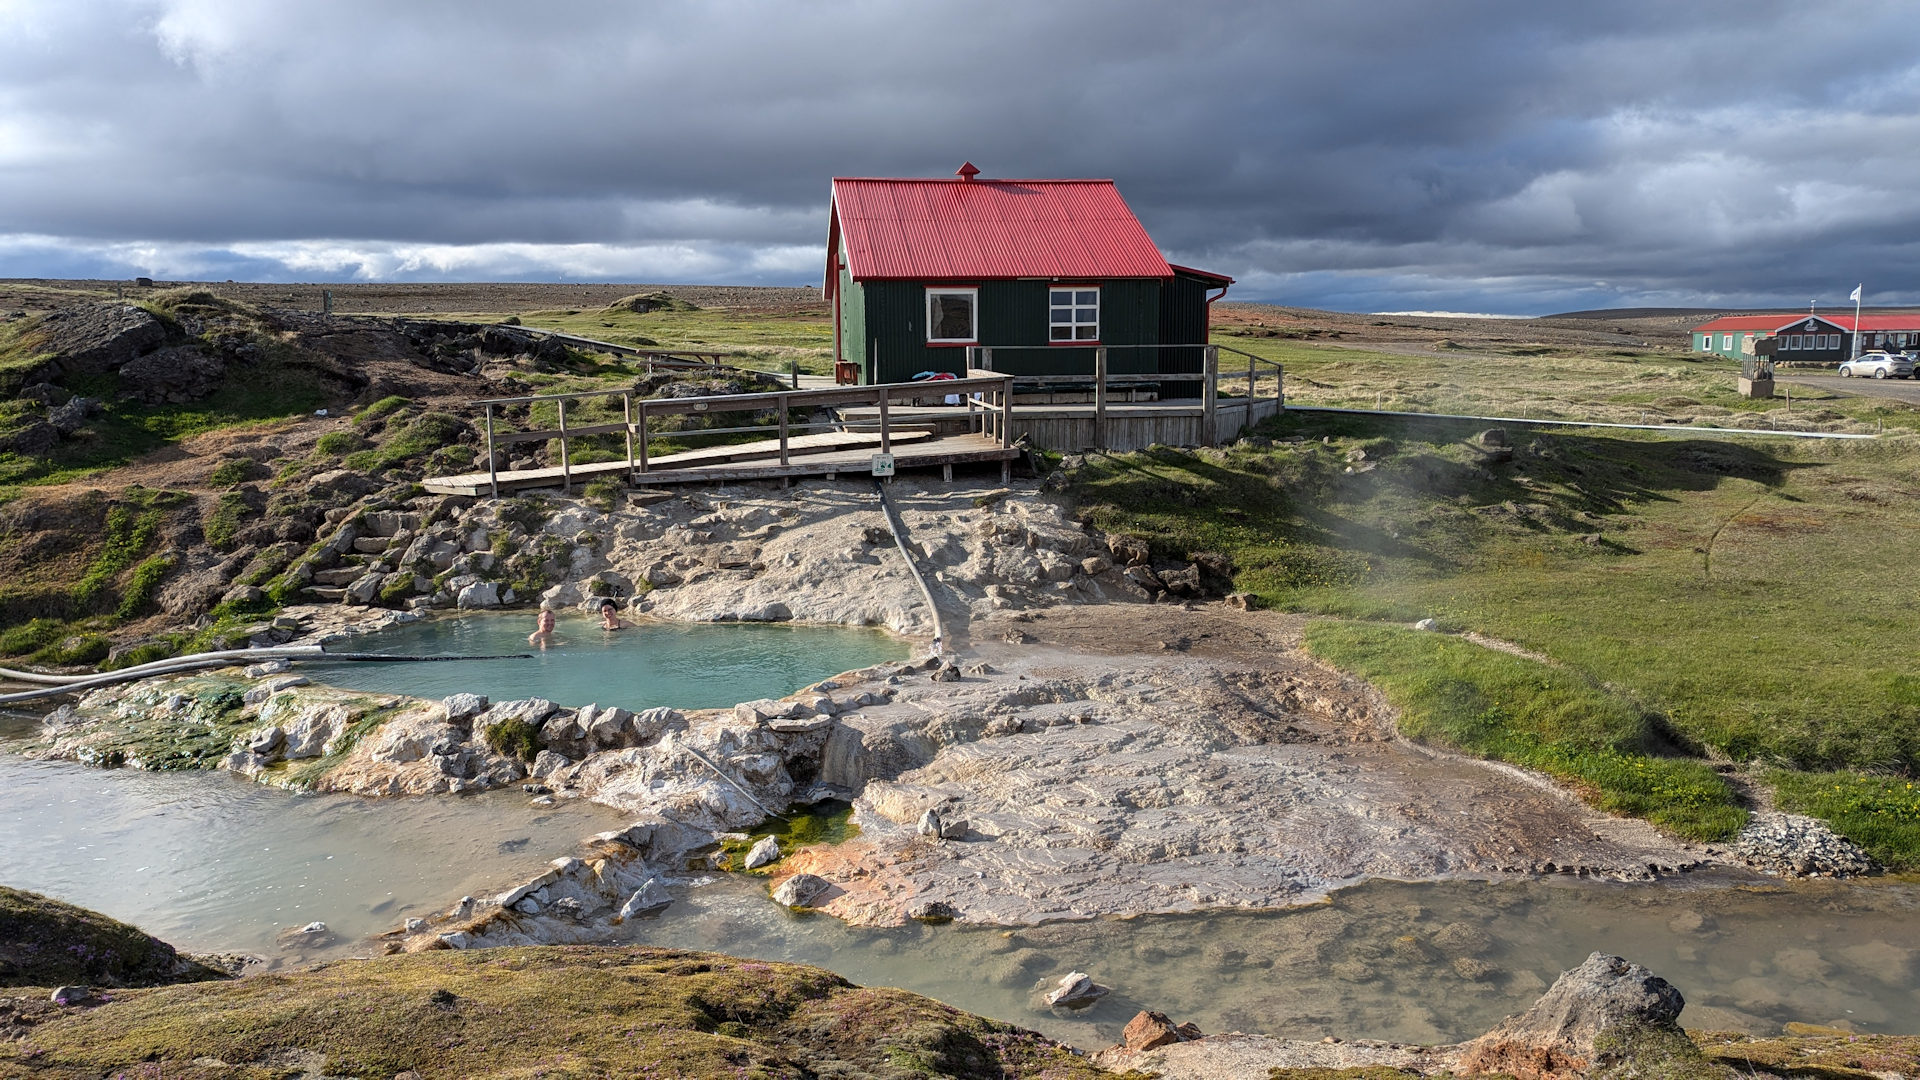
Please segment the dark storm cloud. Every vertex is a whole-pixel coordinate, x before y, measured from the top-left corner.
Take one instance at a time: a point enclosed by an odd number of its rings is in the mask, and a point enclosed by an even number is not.
[[[182,277],[588,277],[796,283],[815,279],[831,175],[943,175],[970,158],[992,175],[1112,176],[1169,255],[1241,277],[1234,294],[1316,306],[1534,311],[1612,303],[1789,303],[1838,298],[1862,278],[1879,301],[1920,301],[1920,69],[1908,46],[1920,21],[1910,3],[1271,3],[1175,5],[1105,0],[944,4],[273,3],[239,0],[0,0],[0,274],[149,273]]]

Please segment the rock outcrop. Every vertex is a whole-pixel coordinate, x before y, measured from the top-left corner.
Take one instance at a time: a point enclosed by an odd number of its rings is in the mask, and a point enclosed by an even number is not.
[[[1562,974],[1541,998],[1523,1013],[1512,1017],[1466,1046],[1460,1060],[1463,1072],[1503,1072],[1522,1080],[1545,1080],[1582,1075],[1609,1053],[1622,1053],[1619,1043],[1610,1048],[1604,1043],[1609,1035],[1633,1040],[1649,1034],[1679,1033],[1678,1020],[1685,1003],[1680,991],[1647,969],[1619,957],[1595,952],[1580,966]]]

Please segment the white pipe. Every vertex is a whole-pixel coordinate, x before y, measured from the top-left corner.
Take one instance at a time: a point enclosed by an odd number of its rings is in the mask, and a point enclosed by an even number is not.
[[[310,658],[324,655],[321,646],[284,646],[247,649],[215,651],[153,661],[110,672],[98,672],[82,675],[59,675],[0,668],[0,679],[50,685],[68,685],[92,681],[104,675],[137,675],[148,672],[159,673],[163,669],[186,662],[213,661],[231,662],[238,661]]]
[[[873,482],[875,490],[881,504],[883,515],[901,553],[928,606],[933,627],[931,647],[932,655],[936,658],[943,656],[944,642],[944,632],[943,623],[934,596],[907,543],[905,524],[889,501],[884,486],[876,477]]]
[[[160,669],[135,671],[131,669],[87,677],[82,681],[42,687],[32,690],[0,695],[0,704],[8,704],[41,698],[80,693],[91,689],[163,675],[230,666],[234,661],[223,659],[201,659],[176,662],[171,666]]]

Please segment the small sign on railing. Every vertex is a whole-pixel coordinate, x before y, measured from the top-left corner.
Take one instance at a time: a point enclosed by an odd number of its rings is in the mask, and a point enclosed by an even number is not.
[[[893,454],[876,454],[871,456],[871,472],[874,477],[892,477],[895,473],[895,460]]]

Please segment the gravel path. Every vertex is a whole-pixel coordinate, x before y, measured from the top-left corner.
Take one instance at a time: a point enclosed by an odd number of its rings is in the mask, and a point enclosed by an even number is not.
[[[1782,375],[1776,372],[1776,381],[1833,392],[1872,397],[1888,398],[1913,404],[1920,405],[1920,379],[1915,380],[1855,378],[1842,378],[1836,375]]]

